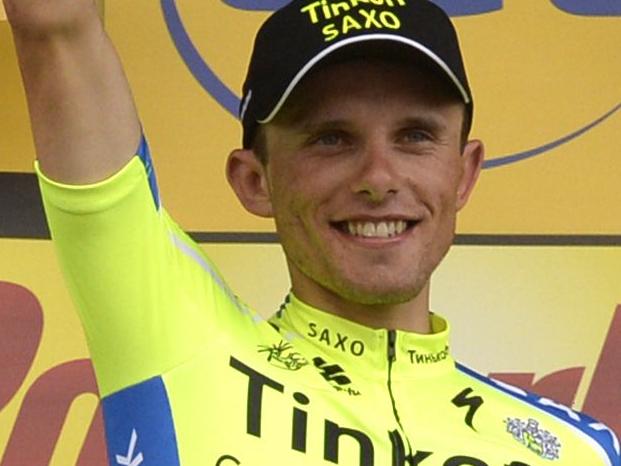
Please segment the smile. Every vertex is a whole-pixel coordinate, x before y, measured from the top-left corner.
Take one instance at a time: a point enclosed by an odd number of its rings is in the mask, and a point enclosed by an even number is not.
[[[385,221],[346,221],[334,223],[334,226],[341,231],[355,237],[372,238],[392,238],[402,234],[407,230],[415,225],[416,222],[403,220],[387,220]]]

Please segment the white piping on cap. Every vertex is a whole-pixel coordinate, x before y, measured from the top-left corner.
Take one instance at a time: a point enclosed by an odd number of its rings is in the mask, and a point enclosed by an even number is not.
[[[322,59],[334,51],[346,45],[371,40],[387,40],[404,43],[420,51],[433,60],[450,78],[457,87],[461,94],[465,103],[469,105],[470,99],[464,87],[449,67],[441,58],[428,48],[418,42],[399,36],[387,34],[371,34],[358,36],[343,40],[325,49],[314,57],[301,68],[297,75],[293,78],[271,113],[264,120],[257,121],[262,124],[270,122],[275,116],[281,108],[286,100],[297,85],[313,66]]]
[[[253,92],[251,88],[248,93],[242,106],[242,108],[240,114],[240,119],[243,120],[249,104],[251,100]]]

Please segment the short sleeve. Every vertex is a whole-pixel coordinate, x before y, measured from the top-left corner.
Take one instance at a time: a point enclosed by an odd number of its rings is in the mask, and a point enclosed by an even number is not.
[[[155,193],[149,166],[137,155],[114,176],[97,184],[74,186],[61,184],[48,179],[36,165],[49,226],[62,269],[82,322],[97,375],[100,391],[103,396],[168,370],[191,358],[206,339],[217,337],[218,313],[229,313],[235,299],[199,247],[191,241],[160,206]]]

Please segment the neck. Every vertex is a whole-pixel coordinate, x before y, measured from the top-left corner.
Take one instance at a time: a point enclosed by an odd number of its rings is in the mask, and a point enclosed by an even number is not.
[[[401,330],[423,334],[431,333],[429,305],[429,295],[430,287],[428,282],[416,296],[405,302],[383,304],[366,304],[350,300],[314,282],[310,284],[304,280],[296,280],[292,273],[292,290],[296,297],[309,305],[340,317],[371,328],[381,328]]]

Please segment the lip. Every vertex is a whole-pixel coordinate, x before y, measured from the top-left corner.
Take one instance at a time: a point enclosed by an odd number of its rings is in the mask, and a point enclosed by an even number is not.
[[[342,240],[340,241],[345,241],[349,244],[354,244],[369,248],[393,247],[407,240],[415,231],[420,223],[420,219],[414,219],[410,217],[400,216],[383,216],[379,217],[365,215],[367,216],[351,216],[347,220],[335,221],[330,222],[330,230]],[[352,235],[342,226],[350,222],[372,222],[377,223],[381,222],[404,221],[407,223],[407,228],[400,234],[390,237],[368,237]]]
[[[415,222],[420,220],[420,218],[411,215],[395,214],[385,214],[383,215],[363,213],[364,214],[348,214],[347,216],[339,217],[330,220],[330,223],[355,222],[372,222],[376,223],[383,222],[402,221],[408,222]]]

